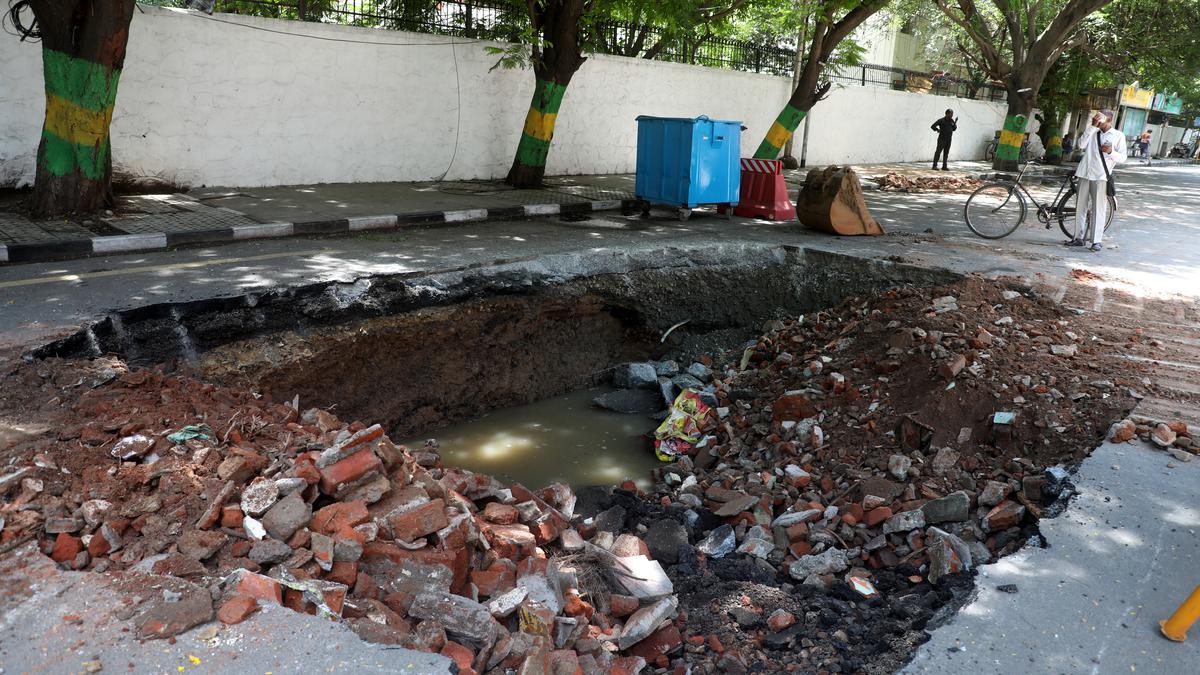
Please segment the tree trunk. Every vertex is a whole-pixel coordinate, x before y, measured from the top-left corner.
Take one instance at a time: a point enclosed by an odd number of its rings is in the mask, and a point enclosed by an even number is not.
[[[556,119],[564,96],[573,76],[585,60],[579,49],[579,22],[583,9],[583,0],[547,0],[543,5],[530,4],[538,14],[531,17],[535,27],[539,27],[546,45],[539,56],[536,51],[534,64],[535,86],[531,103],[513,162],[505,182],[517,188],[536,188],[542,185],[547,157],[551,146]]]
[[[1055,165],[1061,164],[1063,159],[1063,146],[1062,148],[1064,119],[1057,115],[1053,117],[1047,117],[1050,122],[1047,132],[1047,139],[1045,143],[1045,156],[1044,160],[1046,164]]]
[[[1011,172],[1019,170],[1020,151],[1023,143],[1029,118],[1035,102],[1033,98],[1018,94],[1015,87],[1010,87],[1008,94],[1008,108],[993,162],[993,169],[1000,171],[1007,171]]]
[[[781,151],[794,134],[796,129],[810,110],[827,92],[829,88],[828,82],[814,89],[805,81],[802,81],[765,135],[753,156],[757,159],[776,159]]]
[[[32,209],[35,218],[94,212],[111,203],[112,160],[109,134],[113,108],[127,45],[129,25],[135,8],[135,0],[37,0],[31,6],[42,34],[44,80],[46,95],[46,116],[38,150]]]

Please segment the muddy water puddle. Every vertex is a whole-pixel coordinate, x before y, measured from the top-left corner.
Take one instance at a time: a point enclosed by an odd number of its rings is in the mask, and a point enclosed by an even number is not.
[[[476,419],[435,430],[404,442],[411,447],[420,448],[426,438],[438,439],[444,465],[493,475],[503,482],[518,482],[535,489],[554,482],[564,482],[573,486],[616,484],[627,479],[634,480],[643,489],[650,487],[649,471],[659,464],[643,435],[653,432],[658,423],[648,416],[619,414],[593,407],[591,400],[607,390],[592,388],[524,405],[494,411]]]

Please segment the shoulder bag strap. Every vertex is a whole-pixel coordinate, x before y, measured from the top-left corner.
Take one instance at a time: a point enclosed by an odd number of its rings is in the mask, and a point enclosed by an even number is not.
[[[1103,132],[1099,132],[1094,144],[1097,149],[1098,154],[1105,172],[1107,181],[1111,183],[1112,181],[1112,177],[1102,150],[1101,147],[1103,144]]]

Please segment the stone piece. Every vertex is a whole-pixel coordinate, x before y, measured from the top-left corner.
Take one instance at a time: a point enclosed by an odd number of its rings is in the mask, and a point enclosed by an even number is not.
[[[790,576],[794,579],[802,581],[814,574],[825,574],[841,572],[848,568],[849,565],[845,550],[832,548],[815,555],[806,555],[792,562],[788,570]]]
[[[189,530],[181,535],[176,542],[177,550],[183,555],[201,561],[206,560],[217,552],[228,540],[228,536],[220,532],[199,530]]]
[[[653,363],[644,362],[642,363],[627,363],[616,366],[613,372],[613,385],[618,388],[625,389],[658,389],[658,376]]]
[[[1012,492],[1012,488],[1008,483],[999,481],[989,480],[977,499],[980,506],[994,506],[1002,501]]]
[[[288,541],[294,533],[309,522],[312,517],[311,505],[304,501],[299,492],[294,492],[276,502],[266,513],[262,520],[262,524],[267,533],[271,536],[282,541]]]
[[[254,542],[247,556],[251,560],[261,565],[267,565],[276,564],[288,559],[292,554],[292,549],[284,542],[270,538]]]
[[[489,648],[496,638],[497,632],[496,626],[488,609],[484,605],[461,596],[451,594],[426,592],[416,595],[409,609],[409,616],[422,621],[431,621],[445,629],[448,636],[461,643],[480,649]]]
[[[727,524],[723,524],[710,532],[708,536],[697,545],[697,550],[713,558],[720,558],[728,555],[736,549],[736,538],[732,527]]]
[[[641,389],[620,389],[592,398],[593,405],[604,409],[623,414],[649,414],[663,410],[665,406],[661,392]]]
[[[667,565],[672,565],[678,562],[679,547],[688,543],[687,530],[678,521],[668,518],[663,518],[651,524],[644,538],[653,558]]]
[[[921,507],[924,517],[925,523],[932,524],[947,522],[960,522],[968,519],[970,510],[970,497],[965,491],[957,491],[945,497],[928,502]]]
[[[618,648],[624,650],[646,638],[657,629],[664,620],[674,617],[678,608],[678,600],[673,596],[668,596],[636,611],[626,622],[618,639]]]
[[[1017,525],[1024,515],[1026,507],[1018,503],[1006,500],[992,508],[984,517],[982,521],[983,529],[988,532],[998,532]]]
[[[243,513],[257,518],[263,515],[272,506],[277,502],[279,491],[274,480],[262,477],[258,477],[242,490],[240,505]]]
[[[883,534],[890,534],[900,532],[904,532],[925,527],[926,523],[925,512],[919,509],[903,512],[896,514],[890,518],[884,523]]]

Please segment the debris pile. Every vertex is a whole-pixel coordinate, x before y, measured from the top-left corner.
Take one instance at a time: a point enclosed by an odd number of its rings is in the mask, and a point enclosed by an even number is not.
[[[1147,421],[1140,423],[1132,419],[1125,419],[1113,424],[1109,430],[1108,439],[1115,443],[1129,442],[1136,438],[1153,447],[1167,452],[1172,458],[1184,462],[1191,462],[1200,449],[1186,423],[1177,420],[1168,423]]]
[[[637,672],[679,645],[679,610],[671,582],[642,539],[623,533],[624,520],[615,513],[585,521],[575,515],[575,493],[560,483],[535,492],[517,484],[506,486],[488,476],[443,467],[436,443],[414,450],[392,444],[380,425],[347,424],[320,408],[304,411],[193,380],[149,371],[113,371],[74,403],[79,426],[64,429],[21,467],[2,472],[4,550],[31,539],[66,569],[119,572],[129,585],[154,577],[154,590],[132,618],[140,638],[168,638],[214,618],[228,625],[244,621],[267,602],[345,622],[364,640],[445,654],[457,662],[460,672]]]
[[[832,638],[814,652],[810,630],[829,635],[836,624],[853,636],[870,613],[909,612],[904,603],[946,601],[943,586],[955,587],[955,574],[1013,552],[1034,535],[1041,512],[1071,490],[1066,466],[1082,458],[1101,439],[1111,420],[1126,415],[1144,384],[1132,366],[1102,357],[1090,329],[1063,316],[1057,308],[1014,290],[975,278],[935,292],[905,288],[796,319],[770,322],[764,335],[729,358],[700,396],[712,409],[694,449],[659,471],[656,488],[664,508],[644,519],[653,530],[661,518],[679,522],[688,540],[670,571],[694,617],[701,602],[709,601],[709,617],[723,615],[723,625],[709,625],[732,647],[741,647],[746,665],[764,659],[808,668],[845,667],[836,645],[847,638]],[[744,592],[747,583],[792,589],[819,604],[835,598],[840,610],[827,615],[777,600],[728,604],[728,593]],[[779,608],[804,617],[791,629]],[[807,657],[770,651],[802,647]],[[715,654],[691,662],[713,666]],[[712,595],[725,582],[740,582],[724,587],[726,597]]]
[[[972,178],[949,176],[909,176],[896,172],[889,172],[873,179],[879,186],[881,190],[912,193],[921,192],[967,192],[976,190],[983,182]]]

